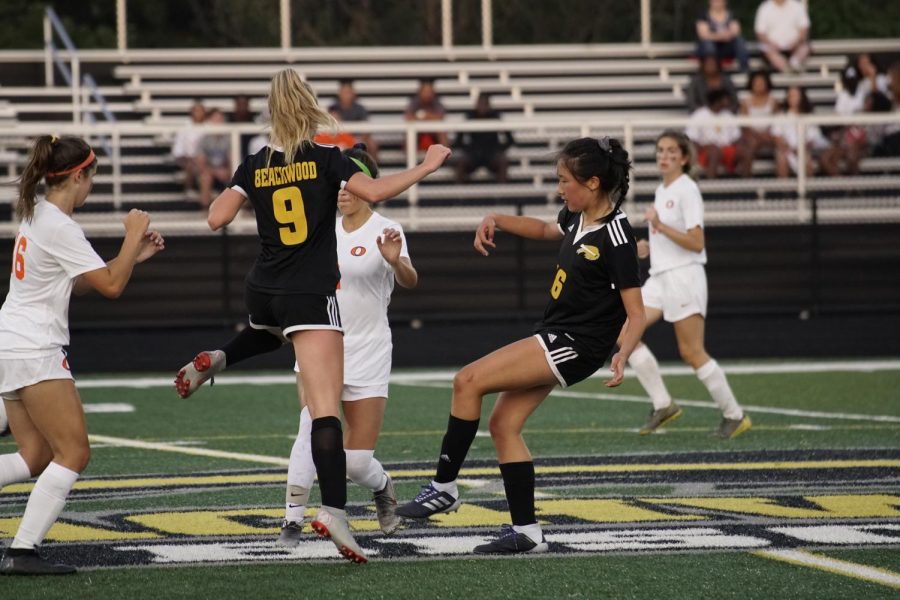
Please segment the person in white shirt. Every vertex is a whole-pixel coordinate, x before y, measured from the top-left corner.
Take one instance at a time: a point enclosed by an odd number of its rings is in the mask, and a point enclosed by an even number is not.
[[[789,122],[774,124],[772,131],[775,141],[776,174],[780,178],[788,178],[791,172],[797,173],[799,161],[798,152],[799,142],[797,124]],[[812,176],[814,167],[813,157],[818,156],[821,160],[821,155],[829,146],[829,142],[818,125],[807,125],[805,129],[806,165],[806,176]],[[797,116],[813,113],[813,108],[804,89],[795,85],[788,88],[783,107],[784,114]]]
[[[132,210],[124,217],[125,237],[118,256],[107,263],[97,255],[71,214],[86,203],[98,164],[92,148],[80,138],[44,136],[37,139],[19,183],[16,215],[21,224],[15,241],[9,291],[0,311],[0,393],[19,452],[0,456],[0,488],[38,476],[15,537],[0,562],[0,575],[74,574],[74,567],[53,563],[40,556],[36,549],[64,507],[68,493],[88,463],[90,452],[84,415],[64,347],[69,344],[68,309],[71,293],[82,294],[92,289],[111,299],[119,296],[129,281],[135,264],[152,257],[165,246],[160,234],[148,230],[150,218],[144,211]],[[36,198],[36,190],[42,179],[46,181],[46,198]]]
[[[206,120],[207,111],[200,99],[195,99],[190,110],[190,121],[176,133],[172,148],[172,155],[177,165],[183,170],[184,180],[184,188],[186,192],[195,188],[199,171],[197,159],[204,133],[200,127]]]
[[[755,33],[765,60],[775,69],[782,72],[801,71],[810,53],[808,38],[810,20],[806,9],[800,0],[766,0],[758,7],[755,18]]]
[[[398,527],[401,521],[395,514],[397,503],[391,479],[373,454],[384,417],[392,360],[392,343],[387,311],[395,282],[408,290],[417,286],[418,275],[411,261],[401,226],[373,211],[371,205],[343,188],[338,195],[338,205],[341,215],[336,220],[337,255],[341,278],[336,294],[344,333],[344,379],[341,400],[346,425],[345,436],[346,473],[350,480],[372,491],[380,527],[385,534],[392,534]],[[299,431],[290,458],[286,499],[286,513],[278,543],[295,547],[300,540],[306,506],[316,471],[311,450],[312,420],[308,406],[302,407]],[[210,369],[204,374],[205,378],[252,356],[276,350],[284,341],[267,331],[247,327],[220,349],[201,353],[209,356]],[[368,177],[378,177],[378,166],[362,143],[344,152]],[[188,398],[199,384],[179,393]]]
[[[710,179],[717,178],[721,166],[729,172],[734,172],[737,150],[736,143],[741,135],[740,129],[736,123],[734,115],[728,108],[730,101],[728,93],[723,90],[711,90],[707,96],[707,105],[696,110],[690,117],[686,130],[688,136],[699,148],[699,163],[705,168],[705,176]]]
[[[643,284],[642,293],[648,327],[661,319],[673,324],[681,359],[692,367],[722,412],[723,417],[716,433],[721,439],[731,439],[750,429],[751,421],[739,405],[727,381],[724,371],[706,351],[704,341],[707,306],[706,260],[702,197],[698,187],[688,174],[691,168],[691,142],[685,134],[668,129],[656,141],[656,162],[663,181],[656,191],[654,205],[645,211],[650,241],[638,240],[638,256],[643,259],[650,257],[650,278]],[[640,344],[631,355],[628,362],[653,403],[649,417],[639,432],[644,436],[680,417],[683,411],[672,399],[664,384],[656,358],[645,344]]]

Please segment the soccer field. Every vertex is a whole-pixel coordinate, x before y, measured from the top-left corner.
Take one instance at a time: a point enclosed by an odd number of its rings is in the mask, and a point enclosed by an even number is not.
[[[175,395],[168,375],[81,379],[79,383],[92,434],[93,460],[43,547],[50,557],[78,565],[82,572],[73,578],[2,578],[1,598],[259,597],[458,598],[560,597],[565,598],[896,598],[900,580],[900,360],[863,363],[733,363],[726,366],[733,389],[755,424],[752,431],[727,443],[709,436],[721,417],[697,378],[681,369],[667,369],[666,381],[686,414],[660,434],[642,437],[635,434],[650,406],[634,377],[610,391],[597,378],[553,394],[529,421],[524,435],[536,459],[538,516],[550,543],[550,554],[477,560],[469,551],[509,521],[502,486],[488,433],[478,435],[461,476],[462,510],[382,536],[366,493],[351,485],[348,513],[371,562],[362,567],[342,561],[331,543],[308,533],[308,541],[292,551],[274,545],[283,511],[286,463],[297,425],[296,393],[290,373],[225,375],[184,402]],[[431,475],[449,410],[451,372],[396,372],[377,454],[393,476],[401,501],[411,498]],[[32,484],[11,485],[0,492],[0,537],[12,537]],[[11,452],[14,443],[3,437],[0,452]],[[486,401],[481,427],[485,430],[491,401]]]

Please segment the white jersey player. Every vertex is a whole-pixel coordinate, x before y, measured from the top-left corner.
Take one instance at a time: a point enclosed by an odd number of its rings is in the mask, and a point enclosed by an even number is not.
[[[16,213],[21,225],[14,244],[10,290],[0,311],[0,393],[19,452],[0,456],[0,487],[38,476],[16,535],[0,562],[0,575],[74,574],[74,567],[49,562],[39,555],[36,549],[64,507],[68,493],[88,462],[90,453],[83,410],[64,349],[69,344],[68,309],[71,292],[84,293],[93,289],[110,298],[119,297],[129,280],[135,264],[153,256],[164,247],[161,235],[148,231],[150,215],[134,209],[124,217],[125,237],[119,256],[108,264],[98,256],[72,217],[72,212],[86,202],[98,164],[91,147],[80,138],[43,136],[36,141],[19,184]],[[36,199],[36,187],[44,179],[48,190],[45,199]]]
[[[649,233],[649,244],[645,239],[638,242],[639,258],[650,258],[650,276],[641,289],[648,327],[661,318],[673,324],[681,357],[694,371],[724,414],[716,435],[724,439],[734,438],[750,428],[751,422],[737,402],[721,367],[707,353],[704,346],[705,319],[707,310],[706,252],[705,247],[702,197],[698,187],[688,174],[691,168],[691,142],[684,133],[668,130],[657,139],[656,162],[663,180],[656,191],[654,205],[646,210]],[[640,344],[631,355],[628,362],[651,399],[654,407],[640,432],[643,436],[682,416],[682,410],[672,399],[663,382],[657,360],[645,344]]]

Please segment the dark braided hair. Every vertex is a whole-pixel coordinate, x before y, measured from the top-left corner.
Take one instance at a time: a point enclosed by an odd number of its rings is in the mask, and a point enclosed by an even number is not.
[[[30,153],[28,162],[18,181],[18,197],[15,209],[17,220],[29,220],[33,217],[37,187],[44,177],[48,188],[60,184],[73,174],[72,168],[77,167],[91,155],[91,147],[81,138],[70,136],[59,137],[48,135],[37,137]],[[79,170],[91,169],[98,163],[95,159]]]
[[[631,163],[628,153],[618,139],[605,137],[600,139],[587,137],[569,141],[557,156],[557,160],[565,166],[579,182],[583,184],[595,176],[599,179],[601,190],[607,194],[613,206],[612,211],[603,218],[603,222],[611,222],[629,191]]]

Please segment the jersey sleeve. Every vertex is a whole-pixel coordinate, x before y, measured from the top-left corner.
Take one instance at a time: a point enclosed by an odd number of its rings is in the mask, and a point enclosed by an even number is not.
[[[342,189],[354,174],[361,171],[360,167],[346,156],[336,147],[328,148],[329,155],[328,156],[326,178],[332,183],[338,186]]]
[[[577,214],[572,212],[564,205],[563,208],[559,211],[557,219],[557,227],[561,234],[566,235],[569,226],[574,222],[577,217]]]
[[[410,257],[406,238],[405,234],[402,228],[399,224],[392,224],[391,228],[398,230],[400,234],[401,240],[401,245],[400,256],[409,259]]]
[[[684,195],[681,202],[686,232],[698,226],[702,228],[704,224],[703,203],[701,193],[695,184],[690,186],[685,186]]]
[[[74,278],[84,273],[106,267],[106,263],[96,252],[86,238],[81,228],[75,222],[66,223],[59,227],[54,238],[53,247],[53,255],[70,278]]]
[[[640,274],[640,268],[637,255],[635,237],[629,225],[622,218],[610,222],[607,226],[616,230],[604,239],[605,248],[602,254],[605,258],[605,262],[611,281],[618,290],[641,287]]]
[[[235,190],[246,198],[249,198],[249,191],[251,188],[251,183],[248,175],[249,171],[246,159],[237,168],[233,176],[229,187]]]

